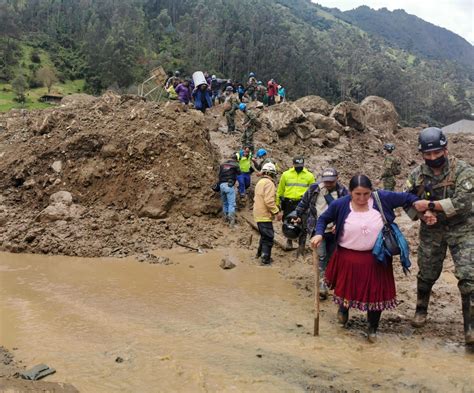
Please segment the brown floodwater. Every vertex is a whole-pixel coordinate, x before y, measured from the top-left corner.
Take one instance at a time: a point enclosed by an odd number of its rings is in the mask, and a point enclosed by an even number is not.
[[[297,291],[290,282],[282,278],[275,267],[260,267],[240,263],[233,270],[221,270],[219,263],[226,250],[198,254],[172,250],[157,253],[171,258],[173,265],[153,265],[132,260],[88,259],[0,253],[0,344],[10,349],[29,367],[44,362],[58,371],[46,380],[71,383],[83,392],[300,392],[304,391],[473,392],[474,358],[461,347],[449,347],[415,337],[381,336],[377,345],[368,344],[364,336],[355,337],[330,322],[335,315],[327,313],[322,315],[319,337],[312,337],[312,300]],[[239,252],[243,260],[250,256]]]

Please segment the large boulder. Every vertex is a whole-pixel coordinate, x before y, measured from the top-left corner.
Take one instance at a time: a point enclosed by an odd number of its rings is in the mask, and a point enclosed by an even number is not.
[[[304,121],[306,122],[296,124],[294,132],[300,139],[305,140],[311,138],[313,133],[316,131],[316,127],[311,123],[307,121]]]
[[[294,126],[305,119],[305,115],[302,110],[297,107],[294,103],[284,102],[270,107],[260,115],[260,119],[267,124],[269,128],[280,136],[286,136],[293,132],[295,128]]]
[[[351,127],[359,131],[364,131],[366,127],[365,118],[365,110],[359,105],[349,101],[344,101],[335,106],[330,115],[330,116],[336,119],[342,125]]]
[[[344,128],[335,118],[326,116],[318,113],[308,113],[306,116],[309,122],[313,124],[317,129],[323,129],[329,131],[335,131],[341,134],[344,132]]]
[[[294,102],[295,105],[305,113],[318,113],[324,115],[329,115],[333,107],[324,99],[318,96],[310,95],[311,96],[306,96],[299,99]]]
[[[399,116],[393,104],[389,101],[383,98],[376,96],[368,96],[361,102],[360,106],[365,112],[366,125],[371,127],[378,131],[391,132],[395,131],[397,128]]]

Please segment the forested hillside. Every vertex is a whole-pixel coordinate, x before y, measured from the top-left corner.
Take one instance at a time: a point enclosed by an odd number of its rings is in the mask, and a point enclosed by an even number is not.
[[[382,35],[366,31],[356,24],[306,0],[130,0],[52,0],[48,1],[26,0],[0,0],[0,82],[9,83],[24,78],[30,87],[41,84],[37,73],[48,63],[60,81],[85,79],[85,91],[97,94],[107,88],[136,91],[134,87],[146,77],[151,69],[159,65],[169,71],[178,69],[187,74],[199,68],[221,76],[243,81],[249,71],[254,71],[261,80],[273,78],[285,86],[291,99],[310,94],[318,94],[333,102],[343,99],[361,100],[367,95],[379,95],[393,101],[404,122],[426,122],[432,124],[445,124],[471,114],[470,97],[465,94],[473,88],[473,66],[447,60],[452,55],[441,47],[446,56],[429,59],[421,53],[404,49],[401,45],[390,46]],[[416,44],[416,34],[412,38]]]

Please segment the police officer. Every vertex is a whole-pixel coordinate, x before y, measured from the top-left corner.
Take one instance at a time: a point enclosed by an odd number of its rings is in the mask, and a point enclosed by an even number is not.
[[[293,167],[284,172],[281,176],[277,191],[277,202],[281,208],[284,218],[290,213],[295,210],[298,204],[311,184],[315,183],[315,179],[313,174],[309,170],[304,167],[304,157],[298,156],[293,158]],[[303,255],[306,241],[306,217],[303,217],[302,222],[302,232],[299,238],[299,245],[297,253],[297,256]],[[287,244],[287,249],[292,249],[292,240],[288,239]]]
[[[384,146],[385,157],[383,165],[383,174],[382,172],[383,187],[385,190],[394,191],[396,184],[396,180],[395,176],[399,175],[401,173],[400,168],[400,162],[397,158],[392,155],[392,153],[395,149],[395,145],[392,143],[385,143]]]
[[[425,199],[416,205],[417,214],[422,220],[420,230],[420,244],[418,250],[417,302],[415,315],[412,321],[414,327],[422,327],[426,324],[428,306],[432,287],[441,274],[448,246],[454,262],[456,276],[462,300],[462,309],[464,322],[465,342],[469,345],[474,345],[474,236],[473,199],[474,168],[464,161],[448,157],[447,140],[441,129],[431,127],[422,130],[419,136],[419,150],[422,154],[425,163],[417,167],[410,175],[407,182],[407,190]],[[416,211],[410,209],[408,213],[412,219],[416,218]],[[437,222],[433,225],[433,218]]]

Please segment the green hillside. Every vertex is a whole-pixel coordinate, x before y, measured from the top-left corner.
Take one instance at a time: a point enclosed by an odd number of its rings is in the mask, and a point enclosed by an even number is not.
[[[440,48],[445,57],[429,57],[401,45],[392,44],[381,34],[376,34],[348,17],[305,0],[243,0],[235,1],[213,0],[110,0],[77,2],[73,0],[53,0],[46,2],[30,0],[14,0],[0,4],[0,82],[11,84],[21,73],[31,88],[37,87],[37,74],[40,67],[50,67],[61,83],[84,78],[84,91],[97,94],[111,87],[121,91],[136,91],[136,86],[157,66],[163,66],[168,71],[178,69],[187,75],[198,69],[243,82],[250,71],[257,72],[257,78],[265,81],[273,77],[287,89],[290,99],[310,94],[317,94],[333,102],[345,99],[361,100],[368,95],[379,95],[393,101],[405,123],[427,122],[431,124],[444,124],[464,117],[472,111],[466,91],[472,91],[473,82],[472,67],[452,60],[452,52]],[[427,22],[417,19],[411,22],[421,26]]]

